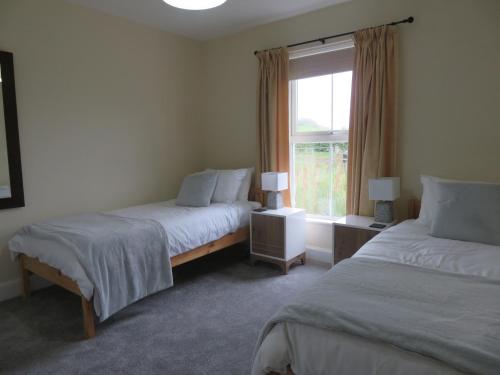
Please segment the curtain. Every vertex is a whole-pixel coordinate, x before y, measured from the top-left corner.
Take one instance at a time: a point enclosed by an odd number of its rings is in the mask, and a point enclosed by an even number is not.
[[[286,47],[267,51],[258,52],[259,68],[258,107],[259,154],[258,169],[256,173],[257,186],[260,187],[260,172],[289,172],[289,86],[288,71],[289,57]],[[290,207],[290,193],[289,189],[283,192],[285,205]]]
[[[393,176],[396,172],[397,108],[398,70],[398,50],[397,29],[391,25],[359,31],[355,33],[355,52],[349,138],[348,165],[347,213],[356,215],[373,216],[374,206],[373,202],[368,199],[368,181],[372,178]]]

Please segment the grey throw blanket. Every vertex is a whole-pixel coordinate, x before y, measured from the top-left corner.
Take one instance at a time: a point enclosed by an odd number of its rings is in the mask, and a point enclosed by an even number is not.
[[[258,347],[276,323],[293,322],[329,330],[339,331],[383,342],[436,359],[462,371],[486,375],[500,373],[500,281],[479,277],[456,274],[359,257],[341,262],[316,283],[299,294],[294,301],[282,308],[266,325],[260,337]]]
[[[76,255],[88,277],[94,285],[94,308],[101,321],[130,304],[146,296],[174,285],[169,254],[166,244],[165,233],[161,225],[153,220],[126,218],[108,214],[85,214],[31,225],[21,229],[23,233],[43,239],[48,239],[61,242]]]

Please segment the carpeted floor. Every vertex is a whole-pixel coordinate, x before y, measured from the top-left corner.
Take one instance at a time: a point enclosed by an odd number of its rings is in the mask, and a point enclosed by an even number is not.
[[[327,270],[326,266],[310,264],[293,267],[288,276],[282,276],[278,268],[260,263],[252,267],[244,255],[244,247],[233,248],[178,268],[174,272],[175,287],[147,298],[127,308],[97,326],[97,338],[87,341],[82,340],[81,314],[79,298],[57,287],[51,287],[37,292],[26,302],[19,298],[0,303],[0,374],[197,374],[249,374],[253,349],[261,327],[293,294],[319,277]]]

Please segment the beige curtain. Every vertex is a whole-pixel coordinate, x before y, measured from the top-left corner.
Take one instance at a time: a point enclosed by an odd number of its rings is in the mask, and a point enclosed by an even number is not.
[[[362,30],[355,33],[355,57],[353,75],[353,84],[349,138],[347,208],[348,214],[373,216],[374,208],[373,202],[368,199],[368,182],[370,178],[395,176],[396,170],[397,106],[398,71],[398,50],[397,29],[391,25],[377,28]]]
[[[257,55],[259,62],[258,112],[259,148],[259,154],[258,169],[256,173],[257,186],[260,187],[260,172],[289,172],[289,88],[288,71],[289,57],[286,47],[272,50],[259,52]],[[290,206],[290,194],[288,190],[284,192],[284,202],[286,206]]]

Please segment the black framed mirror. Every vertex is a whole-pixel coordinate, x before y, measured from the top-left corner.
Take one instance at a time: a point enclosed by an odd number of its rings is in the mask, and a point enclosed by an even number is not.
[[[8,52],[0,51],[0,126],[0,209],[20,207],[25,207],[22,175],[20,148],[17,113],[13,59],[13,54]]]

